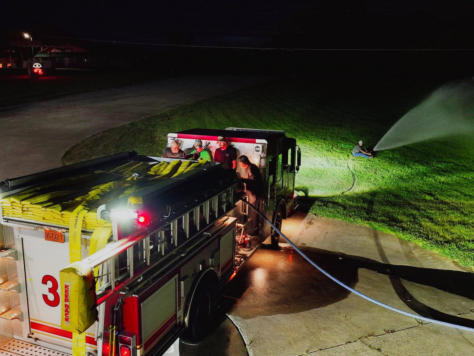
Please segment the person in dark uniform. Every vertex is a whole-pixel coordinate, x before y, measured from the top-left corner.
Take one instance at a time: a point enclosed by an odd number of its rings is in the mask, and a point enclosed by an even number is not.
[[[248,197],[248,202],[260,210],[260,206],[264,199],[265,190],[264,187],[264,180],[258,167],[254,164],[250,162],[247,156],[243,155],[238,158],[239,164],[239,174],[242,184],[243,193]],[[254,209],[250,207],[248,217],[249,217],[248,228],[248,233],[251,235],[258,235],[259,231],[259,224],[260,218],[258,214]]]
[[[235,170],[237,165],[237,153],[236,149],[228,144],[227,139],[219,135],[218,140],[219,148],[216,149],[214,155],[214,162],[218,162],[223,164],[224,168],[229,169]]]

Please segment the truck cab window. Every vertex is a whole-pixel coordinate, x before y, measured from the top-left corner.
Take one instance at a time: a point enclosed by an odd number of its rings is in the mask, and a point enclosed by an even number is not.
[[[296,158],[295,148],[293,147],[291,147],[288,152],[289,158],[289,162],[290,170],[291,172],[295,172]]]

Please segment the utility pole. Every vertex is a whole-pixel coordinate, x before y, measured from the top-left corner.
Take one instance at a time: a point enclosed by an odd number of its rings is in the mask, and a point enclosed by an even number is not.
[[[23,32],[23,37],[28,40],[30,40],[30,44],[32,56],[32,60],[34,56],[33,42],[32,44],[33,39],[31,35],[29,33],[25,32]]]

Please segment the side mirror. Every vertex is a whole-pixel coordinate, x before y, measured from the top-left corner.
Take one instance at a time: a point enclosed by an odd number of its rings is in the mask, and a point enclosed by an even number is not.
[[[301,165],[301,150],[299,146],[296,146],[297,150],[297,158],[296,171],[299,171],[299,169]]]

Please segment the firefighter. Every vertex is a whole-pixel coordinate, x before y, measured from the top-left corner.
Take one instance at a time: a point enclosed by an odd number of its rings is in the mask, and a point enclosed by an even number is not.
[[[260,206],[264,199],[264,182],[262,176],[258,167],[250,162],[247,156],[243,155],[238,158],[240,168],[239,173],[242,184],[243,193],[248,197],[248,202],[256,207],[260,210]],[[259,215],[253,208],[249,208],[249,214],[248,233],[251,235],[258,235],[259,231]]]
[[[237,157],[237,153],[236,149],[228,144],[227,139],[219,135],[218,140],[219,148],[216,149],[214,155],[214,161],[218,162],[223,164],[224,168],[231,169],[235,170],[237,166],[237,162],[236,161]]]
[[[352,155],[357,157],[372,158],[374,157],[374,153],[364,147],[363,145],[363,141],[361,140],[360,140],[357,145],[355,145],[352,151]]]
[[[203,144],[201,140],[200,139],[196,139],[193,145],[193,149],[190,153],[189,159],[190,158],[196,160],[202,160],[211,162],[212,161],[212,157],[211,153],[207,148],[203,148]]]
[[[166,148],[163,154],[164,159],[165,158],[185,158],[185,153],[180,148],[180,143],[178,140],[174,140],[170,143],[170,147]]]

